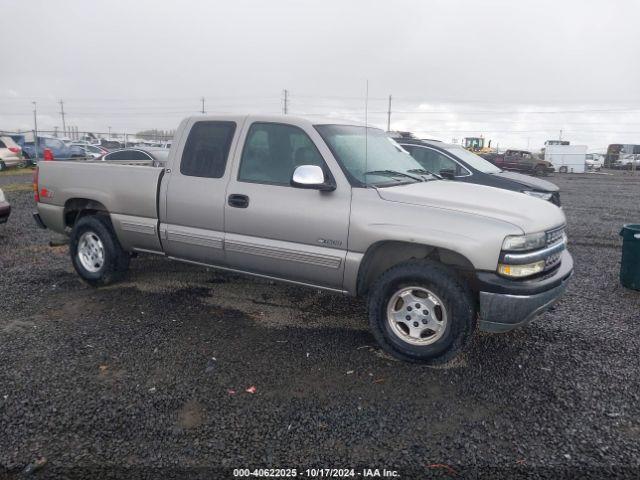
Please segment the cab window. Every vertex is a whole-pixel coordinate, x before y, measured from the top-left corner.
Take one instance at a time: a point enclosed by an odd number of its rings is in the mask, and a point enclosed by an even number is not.
[[[220,121],[198,121],[192,127],[186,142],[180,165],[180,174],[187,176],[214,178],[221,178],[224,174],[231,145],[236,126],[236,122]]]
[[[408,150],[411,155],[418,161],[422,167],[432,173],[440,174],[442,170],[452,172],[454,176],[465,176],[470,175],[470,172],[459,164],[447,156],[433,149],[419,146],[403,145],[404,149]]]
[[[242,154],[238,177],[239,181],[280,185],[289,185],[295,168],[302,165],[315,165],[324,168],[323,158],[312,141],[302,129],[291,125],[272,123],[254,123],[248,132]]]

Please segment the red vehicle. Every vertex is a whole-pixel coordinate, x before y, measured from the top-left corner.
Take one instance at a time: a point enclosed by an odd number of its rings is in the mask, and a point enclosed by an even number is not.
[[[491,153],[479,155],[481,156],[501,169],[523,172],[541,176],[554,172],[554,168],[552,164],[534,155],[530,151],[508,149],[502,154]]]

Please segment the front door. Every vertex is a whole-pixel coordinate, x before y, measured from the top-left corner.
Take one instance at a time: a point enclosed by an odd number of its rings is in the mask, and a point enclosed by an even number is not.
[[[236,121],[222,120],[192,120],[183,128],[188,132],[188,137],[177,145],[176,160],[173,166],[173,171],[166,172],[167,177],[163,184],[167,190],[159,197],[165,201],[161,206],[161,237],[164,249],[169,255],[188,260],[215,265],[224,265],[224,218],[225,190],[230,175],[227,161],[231,151],[235,147],[234,133],[241,128],[241,118]]]
[[[229,264],[246,271],[341,289],[346,255],[351,190],[344,180],[340,182],[334,191],[327,192],[291,187],[290,182],[294,169],[301,165],[319,165],[325,170],[325,175],[332,176],[320,151],[328,151],[316,132],[308,132],[294,125],[265,122],[256,122],[247,127],[243,142],[244,147],[239,157],[238,173],[228,183],[225,217],[225,250]],[[315,137],[317,145],[311,137]]]

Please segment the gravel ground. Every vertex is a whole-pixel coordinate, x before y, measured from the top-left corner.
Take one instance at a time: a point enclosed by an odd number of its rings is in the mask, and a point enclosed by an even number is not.
[[[73,272],[65,246],[49,246],[50,233],[35,228],[30,217],[32,198],[29,191],[8,192],[14,210],[9,223],[0,227],[0,475],[16,479],[42,456],[47,462],[35,477],[174,477],[231,478],[230,468],[257,467],[360,467],[396,469],[403,478],[588,477],[637,477],[640,473],[640,339],[640,292],[625,290],[618,283],[621,224],[639,220],[640,178],[618,173],[614,175],[566,175],[551,179],[561,186],[576,274],[561,304],[525,328],[503,335],[478,334],[467,352],[454,363],[438,369],[400,363],[382,353],[367,330],[363,302],[334,295],[230,275],[152,257],[136,258],[126,282],[98,290],[85,286]]]
[[[33,174],[33,169],[12,169],[0,172],[0,189],[8,185],[19,183],[30,182]]]

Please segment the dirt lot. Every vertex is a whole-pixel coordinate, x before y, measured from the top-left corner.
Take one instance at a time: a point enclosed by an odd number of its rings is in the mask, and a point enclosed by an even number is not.
[[[1,178],[14,209],[10,222],[0,227],[0,477],[16,475],[41,456],[48,461],[36,476],[130,476],[219,478],[225,468],[264,467],[363,467],[395,469],[405,478],[538,476],[548,478],[626,476],[636,478],[640,472],[640,293],[619,286],[620,228],[624,222],[639,221],[640,178],[618,173],[614,175],[559,176],[551,179],[560,185],[577,272],[561,304],[521,330],[498,336],[478,334],[468,352],[455,363],[439,369],[399,363],[380,353],[367,329],[363,302],[319,292],[234,276],[152,257],[135,258],[127,281],[98,291],[83,284],[73,272],[65,245],[49,247],[50,233],[36,229],[29,215],[33,208],[31,194],[18,185],[31,181],[28,176]]]

